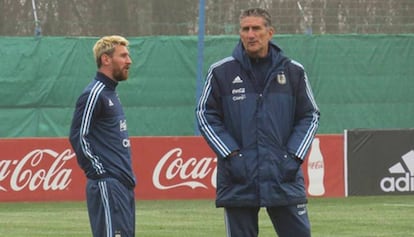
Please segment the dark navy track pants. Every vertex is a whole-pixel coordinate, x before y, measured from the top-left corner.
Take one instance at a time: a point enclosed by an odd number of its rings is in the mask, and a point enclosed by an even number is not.
[[[276,232],[279,237],[311,237],[310,229],[310,225],[306,208],[306,204],[299,204],[297,205],[274,207],[267,207],[266,209]],[[258,225],[258,214],[261,208],[257,207],[233,207],[231,208],[227,207],[224,212],[225,212],[226,237],[257,237],[259,232]]]
[[[135,237],[135,205],[134,190],[129,188],[122,184],[118,180],[111,178],[104,178],[106,179],[92,180],[88,179],[86,187],[87,204],[90,223],[92,231],[94,237]]]

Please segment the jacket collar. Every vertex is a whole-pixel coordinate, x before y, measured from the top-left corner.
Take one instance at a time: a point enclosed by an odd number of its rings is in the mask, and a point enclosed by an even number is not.
[[[249,57],[246,52],[240,39],[239,42],[234,49],[232,55],[236,60],[240,62],[243,68],[248,71],[251,71],[251,65]],[[283,54],[283,52],[279,46],[278,46],[274,43],[270,41],[269,44],[269,53],[272,60],[272,68],[275,68],[282,65],[279,65],[286,59],[287,59]]]
[[[118,82],[116,82],[108,77],[104,74],[98,71],[96,74],[95,79],[103,83],[109,88],[113,90],[115,90],[115,89],[118,84]]]

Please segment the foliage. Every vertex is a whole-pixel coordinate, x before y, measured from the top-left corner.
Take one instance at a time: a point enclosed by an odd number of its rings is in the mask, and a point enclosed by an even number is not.
[[[414,19],[412,15],[414,7],[414,0],[354,0],[350,1],[336,0],[303,0],[297,1],[275,0],[205,0],[205,30],[207,35],[237,34],[238,28],[238,18],[241,10],[251,7],[262,7],[268,9],[279,34],[300,34],[313,31],[314,34],[389,33],[409,33],[414,31]],[[126,36],[168,35],[194,35],[198,34],[199,6],[200,1],[192,0],[134,0],[100,1],[98,5],[95,0],[35,0],[36,10],[43,36],[99,36],[109,34],[120,34]],[[0,9],[4,9],[0,15],[0,36],[33,36],[35,23],[31,0],[2,0],[0,4]]]

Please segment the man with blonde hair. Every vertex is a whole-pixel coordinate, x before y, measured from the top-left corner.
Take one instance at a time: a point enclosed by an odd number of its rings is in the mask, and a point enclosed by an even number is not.
[[[115,89],[119,82],[127,80],[130,67],[132,62],[128,48],[128,42],[123,36],[104,36],[94,44],[93,50],[98,70],[95,77],[85,89],[77,100],[72,122],[69,139],[77,157],[78,164],[83,170],[87,178],[86,193],[88,211],[93,237],[135,237],[135,201],[134,190],[136,182],[131,163],[130,141],[128,136],[126,118],[121,104]]]

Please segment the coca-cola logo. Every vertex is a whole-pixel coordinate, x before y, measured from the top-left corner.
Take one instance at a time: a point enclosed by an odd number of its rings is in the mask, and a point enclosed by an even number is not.
[[[315,161],[311,162],[308,162],[308,165],[309,169],[322,169],[324,168],[324,164],[323,161]]]
[[[200,188],[208,189],[208,181],[212,187],[216,188],[216,174],[217,170],[216,165],[217,161],[217,157],[204,157],[199,159],[192,157],[185,160],[182,156],[183,152],[181,148],[173,148],[163,155],[157,164],[154,170],[152,180],[154,185],[157,189],[164,190],[186,186],[193,189]],[[209,181],[208,176],[211,176]]]
[[[12,191],[20,191],[26,189],[33,191],[40,189],[45,191],[52,190],[63,190],[67,188],[71,182],[71,177],[72,169],[64,168],[66,163],[71,159],[75,157],[75,153],[68,149],[60,153],[50,149],[37,149],[30,152],[21,159],[19,160],[0,160],[0,191],[9,191],[4,183],[4,182],[9,181],[9,186]],[[50,166],[45,165],[50,163]]]

